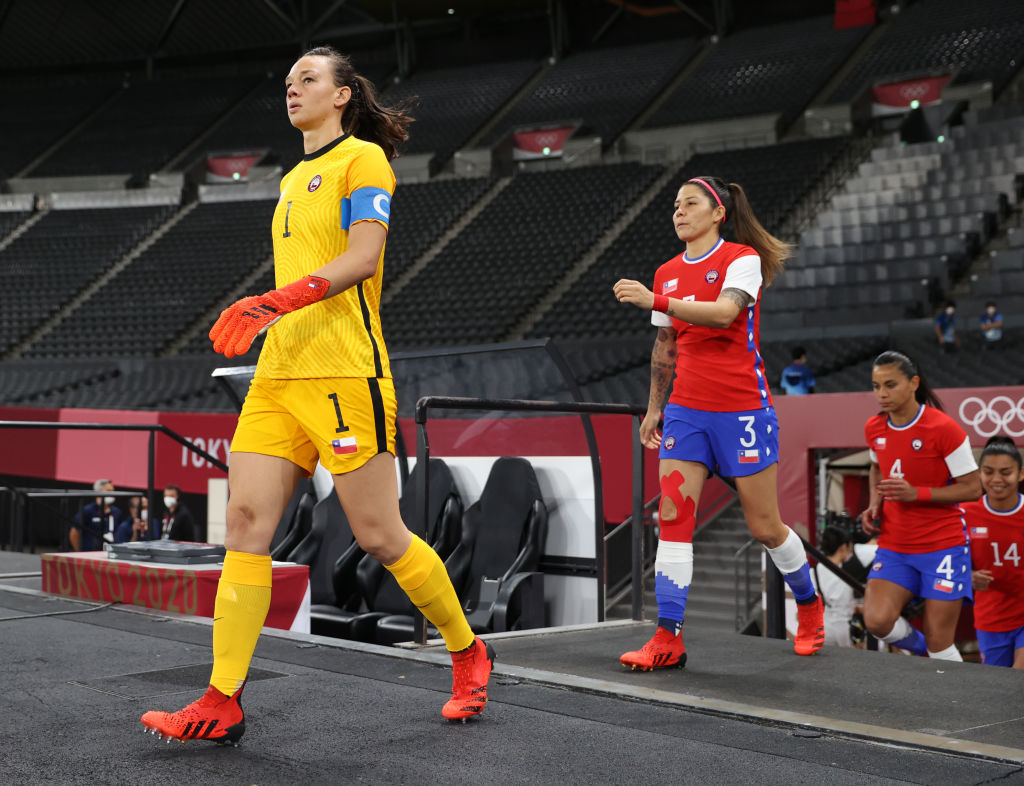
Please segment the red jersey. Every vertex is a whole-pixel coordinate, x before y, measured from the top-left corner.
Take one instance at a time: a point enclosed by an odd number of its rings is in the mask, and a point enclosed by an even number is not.
[[[878,464],[881,478],[902,478],[913,486],[933,488],[949,485],[953,478],[965,475],[977,469],[966,433],[954,420],[939,410],[922,404],[913,420],[902,426],[894,426],[884,414],[873,416],[866,422],[865,435],[872,461]],[[942,504],[886,500],[882,505],[879,547],[902,553],[925,553],[967,544],[967,537],[962,508],[956,503]]]
[[[698,326],[659,313],[654,316],[670,320],[676,332],[677,355],[675,380],[669,402],[694,409],[717,412],[747,411],[773,406],[759,347],[760,257],[748,246],[721,240],[704,256],[691,260],[680,254],[659,267],[655,275],[653,292],[676,299],[710,303],[718,299],[731,266],[738,265],[729,284],[747,291],[754,303],[741,310],[731,325],[725,329]],[[669,324],[652,319],[655,324]]]
[[[1018,502],[1011,511],[998,511],[991,508],[986,495],[980,500],[963,504],[970,537],[973,570],[985,569],[992,573],[993,579],[987,590],[974,592],[975,627],[986,632],[1001,632],[1015,630],[1024,625],[1024,524],[1024,496],[1018,495]]]

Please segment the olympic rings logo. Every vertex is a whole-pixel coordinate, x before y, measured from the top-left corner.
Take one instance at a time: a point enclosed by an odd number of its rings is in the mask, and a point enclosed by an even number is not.
[[[987,438],[995,435],[1002,430],[1009,436],[1015,438],[1024,436],[1024,396],[1016,402],[1007,396],[999,395],[987,402],[977,397],[971,396],[964,399],[959,406],[959,416],[963,423],[973,428],[978,435]],[[1011,429],[1010,425],[1015,422],[1021,424],[1019,430]]]
[[[930,92],[931,87],[928,83],[920,82],[905,85],[900,88],[900,95],[907,100],[921,99]]]

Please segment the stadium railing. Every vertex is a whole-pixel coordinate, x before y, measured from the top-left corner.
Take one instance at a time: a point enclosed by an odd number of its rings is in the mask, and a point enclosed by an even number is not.
[[[644,449],[639,438],[639,425],[646,412],[645,408],[616,403],[550,401],[544,400],[483,398],[446,396],[423,396],[416,402],[415,419],[417,431],[417,466],[429,467],[430,448],[427,427],[430,409],[503,411],[510,412],[545,412],[561,414],[611,414],[632,416],[636,426],[631,440],[632,454],[632,510],[631,521],[632,543],[631,565],[632,579],[632,620],[643,621],[644,509]],[[603,531],[603,512],[601,498],[601,468],[596,452],[596,444],[591,444],[595,494],[595,541],[597,592],[597,619],[604,622],[605,606],[605,535]],[[419,487],[416,492],[423,505],[413,526],[421,536],[425,533],[429,507],[429,469],[418,476]],[[418,642],[426,643],[426,625],[423,616],[416,619],[415,637]]]
[[[146,495],[149,505],[149,509],[154,511],[159,509],[155,492],[155,439],[157,433],[162,433],[224,472],[228,470],[228,465],[163,424],[125,424],[36,421],[13,421],[1,420],[0,429],[83,430],[114,431],[149,431],[147,453],[147,480]],[[29,493],[7,487],[13,494],[11,505],[10,537],[12,549],[22,551],[24,544],[24,513],[26,509],[23,503]],[[96,492],[89,492],[88,496],[94,496]]]

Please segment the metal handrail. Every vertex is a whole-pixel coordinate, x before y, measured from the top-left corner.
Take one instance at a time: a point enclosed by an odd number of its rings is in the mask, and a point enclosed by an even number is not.
[[[598,620],[604,620],[604,563],[602,526],[603,518],[603,504],[601,498],[601,469],[596,444],[587,416],[591,414],[614,414],[631,416],[639,422],[646,413],[646,408],[614,403],[512,399],[494,399],[447,396],[423,396],[415,404],[415,421],[417,425],[417,464],[423,471],[419,473],[417,491],[421,506],[419,520],[416,525],[421,534],[425,534],[429,515],[429,441],[426,427],[430,409],[494,411],[530,411],[581,415],[590,448],[595,487],[595,544],[598,586]],[[643,619],[643,448],[637,427],[632,440],[632,547],[633,619],[639,621]],[[416,641],[426,642],[426,624],[421,615],[416,615]]]
[[[157,433],[163,434],[200,456],[211,464],[224,472],[228,472],[228,465],[163,424],[127,424],[48,421],[16,421],[0,420],[0,429],[85,430],[114,431],[144,431],[149,433],[147,453],[147,483],[146,494],[151,512],[156,510],[155,483],[155,437]],[[19,550],[23,549],[24,533],[24,522],[15,520],[15,498],[12,494],[11,511],[11,548]],[[21,493],[15,489],[15,494]]]
[[[734,601],[735,623],[736,630],[740,632],[747,623],[750,607],[752,605],[750,571],[747,567],[747,553],[751,548],[761,544],[756,539],[750,538],[734,553]],[[741,597],[740,585],[741,583],[740,566],[744,567],[742,579],[743,583],[743,592]]]

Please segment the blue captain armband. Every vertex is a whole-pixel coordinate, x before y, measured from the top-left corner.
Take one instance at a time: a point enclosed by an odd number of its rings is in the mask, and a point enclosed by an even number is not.
[[[342,229],[348,229],[354,223],[361,220],[376,220],[388,227],[390,216],[391,193],[385,189],[376,187],[363,187],[354,191],[349,197],[342,200]]]

